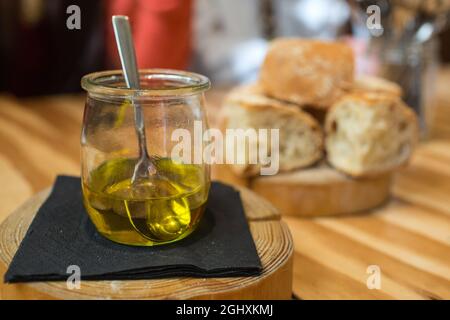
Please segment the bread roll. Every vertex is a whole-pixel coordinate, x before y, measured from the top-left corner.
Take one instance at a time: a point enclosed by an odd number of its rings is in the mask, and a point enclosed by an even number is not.
[[[389,171],[405,163],[410,156],[418,136],[418,126],[415,114],[409,107],[404,104],[400,98],[392,95],[369,93],[359,93],[346,95],[333,105],[326,118],[325,122],[327,159],[331,165],[343,172],[356,177],[373,175]]]
[[[303,106],[307,105],[318,108],[327,108],[347,91],[350,90],[353,82],[354,60],[352,49],[344,44],[336,42],[328,42],[290,38],[285,38],[272,41],[261,69],[259,81],[262,89],[268,96],[291,102]]]
[[[402,90],[400,86],[396,83],[390,81],[379,77],[365,75],[357,78],[354,83],[352,92],[369,92],[386,94],[390,94],[398,97],[402,97]]]
[[[223,120],[222,129],[235,129],[239,128],[246,129],[250,128],[259,129],[279,129],[279,171],[287,171],[308,166],[316,162],[323,157],[323,133],[318,123],[308,114],[302,111],[298,106],[282,102],[266,97],[260,93],[258,86],[253,85],[239,88],[232,91],[226,99],[222,115]],[[241,176],[254,176],[260,174],[260,164],[250,164],[248,154],[245,155],[246,162],[242,165],[233,164],[232,168],[235,173]],[[257,145],[261,141],[256,141]]]
[[[286,106],[292,108],[298,108],[297,105],[282,101],[277,100],[269,97],[265,95],[263,90],[259,83],[250,83],[252,84],[241,85],[234,88],[229,92],[225,98],[225,102],[230,102],[235,101],[239,102],[246,101],[252,101],[256,104],[262,105],[263,104],[273,104],[281,106]]]

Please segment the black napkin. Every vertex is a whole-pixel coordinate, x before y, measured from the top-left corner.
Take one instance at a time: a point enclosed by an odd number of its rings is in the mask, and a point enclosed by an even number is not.
[[[80,178],[59,176],[49,197],[39,210],[13,259],[5,276],[4,282],[23,282],[61,280],[66,280],[71,273],[67,273],[67,268],[72,265],[80,266],[81,279],[90,280],[142,279],[183,276],[206,277],[250,276],[260,274],[261,265],[245,216],[239,193],[231,187],[217,182],[212,183],[206,211],[196,231],[184,239],[168,245],[149,247],[135,247],[118,244],[107,239],[98,234],[85,211],[82,201]]]

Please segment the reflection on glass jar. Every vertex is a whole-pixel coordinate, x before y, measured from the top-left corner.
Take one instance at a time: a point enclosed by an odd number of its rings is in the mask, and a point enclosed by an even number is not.
[[[209,166],[205,163],[184,163],[181,157],[173,158],[172,151],[180,140],[171,138],[175,129],[183,129],[193,137],[194,122],[202,121],[203,131],[207,129],[204,107],[204,91],[208,89],[210,84],[207,78],[197,74],[171,70],[151,69],[140,71],[141,90],[127,89],[121,71],[108,71],[86,75],[82,80],[82,86],[88,92],[84,115],[81,139],[82,153],[82,184],[84,203],[90,218],[100,233],[111,240],[124,244],[149,246],[177,241],[189,235],[197,226],[205,208],[210,184],[210,175]],[[144,114],[148,150],[158,172],[149,179],[131,184],[135,165],[139,157],[139,148],[135,128],[133,104],[140,104]],[[204,147],[193,140],[187,142],[191,147],[182,151],[195,153],[195,148]]]

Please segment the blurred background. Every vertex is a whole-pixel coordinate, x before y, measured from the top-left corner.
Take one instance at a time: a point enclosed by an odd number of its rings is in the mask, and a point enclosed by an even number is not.
[[[449,7],[448,1],[381,0],[375,1],[315,0],[141,0],[74,1],[62,0],[0,0],[0,90],[11,92],[18,96],[26,96],[80,91],[79,78],[86,73],[119,66],[110,21],[112,14],[125,14],[131,16],[140,68],[158,67],[193,70],[208,75],[217,86],[250,81],[256,77],[269,40],[275,37],[289,36],[330,39],[343,39],[353,46],[358,57],[358,73],[383,73],[383,64],[430,64],[450,61],[450,32],[445,30]],[[384,28],[382,36],[373,36],[367,24],[367,7],[376,3],[380,9],[380,21]],[[80,29],[68,30],[66,23],[71,14],[65,11],[73,3],[80,7]],[[404,73],[408,66],[404,66],[395,73]]]
[[[111,26],[111,16],[115,14],[129,15],[131,19],[140,69],[158,67],[190,70],[207,75],[212,81],[214,87],[224,87],[255,80],[269,41],[276,37],[299,37],[343,40],[353,47],[357,58],[357,74],[379,75],[398,83],[404,88],[404,100],[425,120],[424,106],[432,100],[436,75],[439,65],[450,61],[450,32],[447,27],[450,8],[450,0],[270,0],[104,0],[100,1],[78,0],[0,0],[0,90],[21,97],[77,92],[81,90],[79,80],[85,73],[120,67]],[[71,29],[67,27],[68,19],[74,19],[68,8],[75,3],[80,9],[79,28]]]

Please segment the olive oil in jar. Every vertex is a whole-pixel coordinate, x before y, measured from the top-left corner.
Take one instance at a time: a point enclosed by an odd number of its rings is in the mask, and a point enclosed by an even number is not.
[[[204,211],[209,189],[209,179],[201,166],[177,163],[167,158],[159,159],[156,164],[159,174],[136,184],[132,184],[131,180],[136,160],[121,158],[107,161],[91,172],[89,178],[83,185],[83,195],[85,206],[92,221],[96,226],[99,232],[108,238],[119,243],[148,246],[172,242],[183,238],[190,234],[196,227]]]

